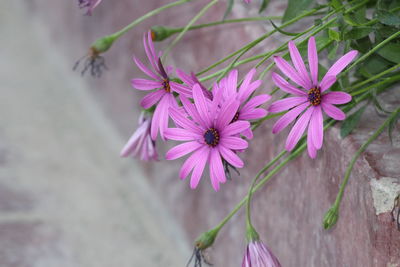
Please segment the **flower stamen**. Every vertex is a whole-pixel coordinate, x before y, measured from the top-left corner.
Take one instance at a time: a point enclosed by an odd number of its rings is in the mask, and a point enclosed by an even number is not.
[[[169,79],[164,79],[163,82],[163,88],[164,88],[166,92],[170,93],[171,91],[169,81]]]
[[[237,112],[236,113],[233,118],[231,122],[232,123],[238,121],[239,117],[239,111]]]
[[[310,103],[314,106],[316,106],[320,105],[321,101],[321,92],[319,87],[315,87],[315,88],[310,89],[308,93],[308,99]]]
[[[217,130],[213,128],[209,128],[204,134],[204,140],[209,146],[214,147],[217,145],[218,145],[220,136]]]

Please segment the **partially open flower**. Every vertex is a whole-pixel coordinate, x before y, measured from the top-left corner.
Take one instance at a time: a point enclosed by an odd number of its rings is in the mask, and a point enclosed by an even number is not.
[[[262,241],[258,240],[256,241],[252,241],[248,243],[242,264],[242,267],[279,267],[281,266],[278,260],[272,253],[269,249]]]
[[[120,155],[123,157],[133,156],[131,157],[140,157],[140,159],[146,161],[153,160],[157,160],[157,153],[155,145],[155,141],[151,140],[150,134],[151,118],[145,116],[143,111],[139,118],[137,131],[136,130],[122,150]]]
[[[86,13],[87,15],[91,15],[93,10],[99,5],[102,0],[78,0],[79,2],[79,7],[82,8],[87,8],[87,12]]]

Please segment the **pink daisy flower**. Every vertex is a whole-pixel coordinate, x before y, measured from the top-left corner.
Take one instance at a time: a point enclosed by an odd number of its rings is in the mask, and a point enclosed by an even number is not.
[[[220,82],[218,86],[214,86],[213,91],[214,95],[221,93],[222,95],[222,101],[227,101],[233,98],[238,100],[240,104],[238,110],[237,110],[233,119],[233,122],[239,120],[254,120],[259,119],[267,115],[267,110],[258,107],[268,101],[271,97],[270,95],[266,94],[251,97],[257,88],[261,85],[262,81],[260,80],[251,81],[256,71],[255,69],[251,69],[246,75],[240,87],[238,87],[238,70],[233,70],[224,78]],[[244,136],[249,139],[253,138],[253,134],[250,127],[241,133]],[[222,92],[216,92],[220,89]]]
[[[259,240],[257,241],[251,241],[248,245],[243,259],[242,266],[243,267],[279,267],[281,266],[278,260],[272,253],[264,243]]]
[[[138,123],[138,127],[127,143],[123,148],[120,154],[122,157],[126,157],[130,156],[135,157],[140,157],[140,159],[146,161],[153,160],[157,160],[158,156],[155,146],[155,141],[152,140],[150,136],[151,118],[146,118],[143,111],[139,118]]]
[[[212,92],[208,90],[207,89],[204,85],[202,85],[196,76],[193,72],[189,75],[187,74],[183,71],[179,69],[176,69],[177,76],[190,88],[194,88],[192,87],[196,84],[199,84],[206,98],[212,100],[213,98]]]
[[[231,165],[238,168],[242,168],[244,164],[234,151],[246,149],[249,145],[246,141],[236,136],[251,126],[247,121],[238,121],[231,123],[240,104],[238,100],[232,99],[221,104],[219,97],[215,95],[212,103],[206,98],[200,86],[197,83],[193,88],[193,93],[194,105],[185,97],[181,95],[181,100],[184,108],[188,116],[184,116],[181,111],[174,107],[170,108],[170,113],[171,117],[179,128],[170,128],[165,131],[165,136],[169,139],[186,142],[176,146],[169,150],[166,155],[166,160],[173,160],[192,153],[185,161],[180,171],[179,177],[184,180],[193,169],[190,184],[192,189],[196,188],[200,180],[206,164],[209,164],[210,177],[212,185],[215,191],[219,191],[220,183],[226,183],[226,177],[223,166],[222,159],[226,160]]]
[[[156,105],[151,126],[151,136],[153,140],[156,140],[159,131],[162,139],[164,139],[164,130],[168,127],[169,113],[169,107],[176,107],[178,106],[173,92],[186,95],[191,97],[191,90],[185,86],[171,81],[168,75],[172,70],[172,67],[168,66],[165,70],[160,59],[162,53],[160,52],[157,56],[152,40],[150,30],[147,35],[144,36],[144,45],[147,56],[152,68],[152,70],[148,68],[138,59],[134,56],[134,60],[139,69],[140,69],[151,78],[149,79],[143,79],[139,78],[133,79],[131,81],[133,87],[139,90],[149,91],[155,89],[157,90],[148,94],[141,100],[141,105],[145,110],[155,105]]]
[[[300,89],[287,82],[286,80],[276,73],[272,73],[272,78],[275,84],[282,90],[295,96],[276,101],[270,106],[268,110],[273,113],[289,110],[286,114],[281,117],[275,124],[273,128],[273,133],[277,133],[281,131],[299,116],[299,118],[294,125],[289,134],[287,139],[285,148],[289,151],[293,150],[308,126],[307,146],[308,148],[308,153],[311,158],[316,158],[317,150],[321,149],[323,141],[323,111],[330,117],[336,120],[344,120],[346,116],[344,112],[333,105],[338,104],[344,104],[351,101],[351,97],[348,93],[332,91],[333,92],[326,92],[336,81],[336,77],[356,56],[358,52],[354,50],[347,53],[338,60],[327,72],[320,83],[318,80],[318,59],[315,38],[311,37],[308,42],[308,57],[310,76],[308,74],[306,67],[300,54],[293,41],[289,42],[289,52],[295,69],[286,61],[281,57],[275,55],[274,60],[278,68],[296,84],[302,88]]]
[[[87,8],[87,12],[86,13],[87,15],[91,15],[93,10],[99,5],[102,0],[79,0],[79,7],[82,8]]]

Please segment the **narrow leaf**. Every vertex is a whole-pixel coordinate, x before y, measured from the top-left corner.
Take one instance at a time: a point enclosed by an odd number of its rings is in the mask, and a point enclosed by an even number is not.
[[[354,113],[347,117],[343,122],[340,133],[342,138],[343,138],[350,134],[355,128],[358,124],[360,120],[362,115],[364,112],[366,108],[366,105],[365,105],[362,107]]]
[[[262,13],[267,7],[270,1],[268,0],[262,0],[262,2],[259,9],[259,13]]]
[[[274,28],[275,29],[279,32],[285,35],[291,36],[295,36],[299,34],[297,33],[292,33],[285,31],[284,31],[277,26],[272,20],[269,20],[272,25]]]
[[[384,58],[392,62],[396,63],[400,63],[400,44],[396,43],[388,43],[388,44],[383,47],[384,48],[379,49],[378,54]]]
[[[234,2],[234,0],[228,0],[228,4],[222,19],[224,21],[228,16],[231,12],[233,8]]]

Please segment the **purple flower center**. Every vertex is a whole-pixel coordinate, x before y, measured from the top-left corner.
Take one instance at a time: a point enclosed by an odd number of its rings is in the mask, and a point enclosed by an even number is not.
[[[236,122],[239,118],[239,111],[237,112],[236,113],[233,118],[231,122],[231,123]]]
[[[163,87],[166,91],[166,92],[170,93],[171,91],[169,81],[169,79],[164,79],[163,82]]]
[[[320,88],[316,87],[311,89],[310,89],[308,93],[308,99],[310,103],[314,106],[318,106],[321,102],[321,93]]]
[[[217,130],[213,128],[209,128],[204,134],[204,140],[209,146],[214,147],[219,143],[219,134]]]

